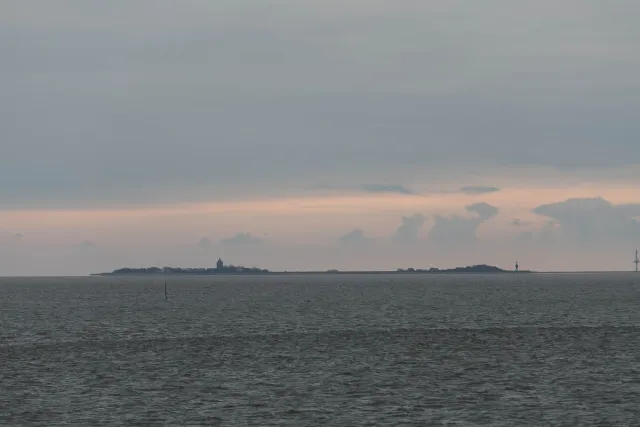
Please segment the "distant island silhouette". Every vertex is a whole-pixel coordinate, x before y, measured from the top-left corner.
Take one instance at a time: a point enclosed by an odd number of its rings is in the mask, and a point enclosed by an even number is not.
[[[419,269],[411,268],[386,271],[342,271],[334,269],[323,271],[271,271],[254,267],[247,267],[230,265],[226,265],[219,259],[216,268],[189,268],[167,267],[131,268],[123,268],[115,270],[109,273],[100,273],[92,274],[99,276],[122,275],[210,275],[223,274],[227,275],[231,274],[236,275],[293,274],[430,274],[465,273],[532,273],[528,270],[513,271],[515,270],[506,270],[493,266],[484,264],[446,269],[431,268],[427,269]]]
[[[143,275],[164,274],[197,275],[230,274],[262,274],[273,273],[265,269],[230,266],[226,266],[222,269],[210,268],[190,268],[168,267],[128,268],[121,268],[109,273],[98,273],[93,275]]]
[[[136,275],[143,274],[145,275],[154,274],[204,275],[223,274],[267,274],[271,273],[270,271],[253,267],[251,268],[241,266],[225,265],[222,259],[218,259],[217,263],[215,268],[189,268],[169,267],[129,268],[123,268],[115,270],[110,273],[101,273],[93,275]]]
[[[526,270],[521,270],[517,271],[511,270],[505,270],[494,266],[482,264],[481,265],[477,265],[462,267],[458,267],[450,269],[445,269],[431,268],[427,270],[410,268],[406,269],[399,269],[395,272],[400,273],[513,273],[517,272],[522,273],[529,273],[532,271]]]

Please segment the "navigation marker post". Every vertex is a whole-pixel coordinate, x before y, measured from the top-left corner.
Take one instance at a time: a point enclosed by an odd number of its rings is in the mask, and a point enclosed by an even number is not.
[[[165,300],[168,300],[167,283],[166,272],[165,270],[164,277],[164,292]]]

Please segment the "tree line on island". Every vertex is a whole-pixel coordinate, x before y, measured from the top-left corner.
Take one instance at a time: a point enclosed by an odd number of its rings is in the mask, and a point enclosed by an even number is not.
[[[243,274],[270,273],[269,270],[252,267],[250,268],[246,267],[229,265],[224,267],[223,269],[211,268],[191,268],[169,267],[129,268],[123,268],[115,270],[110,273],[102,273],[103,275],[108,274],[118,275],[133,274],[182,274],[203,275],[218,274],[222,273],[227,274]]]
[[[128,268],[117,269],[110,273],[101,273],[96,275],[125,275],[158,274],[203,275],[226,274],[315,274],[320,274],[324,273],[335,274],[375,274],[404,273],[438,274],[445,273],[503,273],[514,272],[511,270],[506,270],[493,266],[484,264],[448,269],[440,269],[436,268],[422,269],[409,268],[405,269],[400,268],[395,271],[341,271],[334,269],[325,271],[307,272],[286,271],[282,272],[272,272],[266,269],[229,265],[223,265],[220,259],[216,268],[190,268],[168,267]],[[522,273],[528,273],[531,271],[525,271],[521,270]]]
[[[482,264],[483,265],[478,265],[462,267],[458,267],[450,269],[439,269],[433,267],[429,269],[413,269],[415,268],[401,269],[401,268],[396,271],[399,273],[470,273],[495,273],[508,272],[508,270],[504,270],[499,268],[495,266],[486,265]]]

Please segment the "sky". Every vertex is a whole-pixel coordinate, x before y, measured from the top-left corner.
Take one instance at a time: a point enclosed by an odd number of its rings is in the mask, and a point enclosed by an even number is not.
[[[635,248],[640,246],[640,45],[640,3],[629,0],[485,0],[340,0],[134,0],[38,2],[27,0],[0,3],[0,275],[80,275],[123,267],[166,266],[209,267],[221,256],[227,263],[281,270],[341,270],[447,267],[480,263],[541,271],[631,270]]]

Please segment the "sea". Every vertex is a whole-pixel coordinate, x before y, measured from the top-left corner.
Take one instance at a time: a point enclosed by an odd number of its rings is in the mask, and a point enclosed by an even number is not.
[[[636,426],[640,425],[640,273],[600,273],[596,274],[332,275],[213,276],[169,276],[167,300],[162,276],[38,278],[0,278],[0,426]]]

